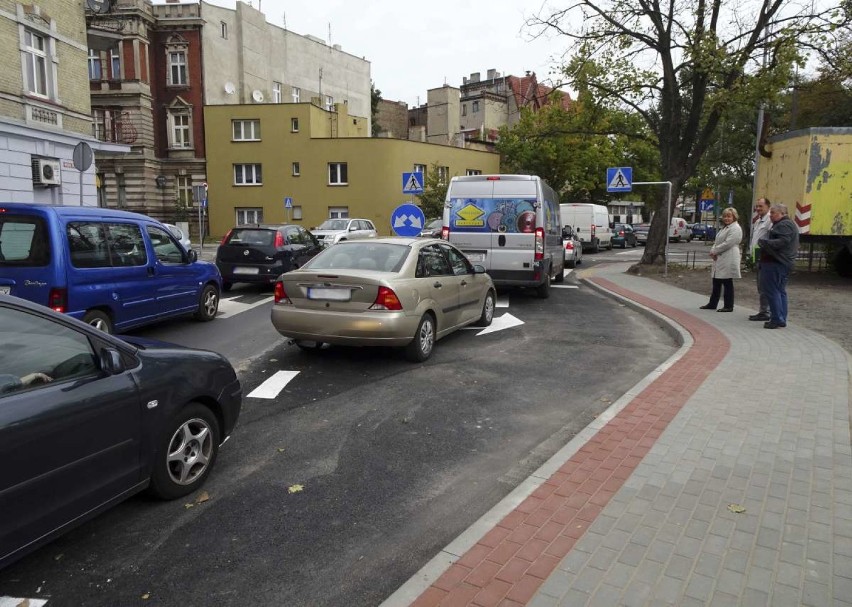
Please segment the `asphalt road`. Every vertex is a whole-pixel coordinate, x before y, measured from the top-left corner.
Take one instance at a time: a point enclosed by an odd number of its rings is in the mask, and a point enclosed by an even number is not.
[[[245,396],[280,370],[299,372],[274,399],[245,397],[241,419],[205,488],[208,501],[157,502],[141,497],[131,499],[0,572],[0,596],[49,599],[48,607],[67,605],[377,605],[437,553],[676,348],[670,337],[646,318],[568,277],[565,285],[579,288],[555,289],[547,301],[517,290],[501,296],[509,308],[498,308],[497,316],[510,314],[525,324],[483,335],[468,329],[441,340],[429,362],[415,366],[393,350],[334,348],[307,355],[278,336],[269,324],[270,293],[254,289],[234,290],[223,304],[224,317],[207,324],[180,320],[136,333],[223,352],[239,368]],[[582,267],[623,257],[618,250],[588,257]],[[641,248],[625,252],[641,255]]]

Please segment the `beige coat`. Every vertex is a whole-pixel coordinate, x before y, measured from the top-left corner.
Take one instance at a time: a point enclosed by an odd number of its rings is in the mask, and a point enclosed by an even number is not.
[[[713,246],[710,252],[719,256],[713,261],[712,272],[712,277],[720,279],[741,278],[741,252],[739,246],[743,238],[742,228],[735,222],[718,230]]]

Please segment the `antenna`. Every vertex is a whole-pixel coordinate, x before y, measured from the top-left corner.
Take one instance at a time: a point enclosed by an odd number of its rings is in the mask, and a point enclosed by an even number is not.
[[[332,43],[331,26],[331,25],[330,21],[328,24],[328,41],[329,47]]]
[[[286,30],[287,29],[286,16],[286,12],[283,12],[282,14],[283,28],[284,29]]]

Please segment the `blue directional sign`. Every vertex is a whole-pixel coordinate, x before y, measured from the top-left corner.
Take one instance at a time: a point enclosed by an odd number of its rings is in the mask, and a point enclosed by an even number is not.
[[[205,197],[204,197],[201,202],[202,204],[202,208],[207,208],[208,204],[208,199]]]
[[[293,205],[293,202],[292,197],[285,197],[284,202],[285,209],[291,209]]]
[[[402,184],[403,188],[402,190],[404,194],[422,194],[424,190],[423,173],[419,172],[404,172],[402,175]]]
[[[632,189],[632,167],[611,167],[607,169],[607,192],[630,192]]]
[[[713,212],[715,204],[715,199],[703,199],[699,201],[701,206],[699,208],[700,212]]]
[[[393,230],[398,236],[409,237],[419,236],[425,224],[425,216],[421,208],[413,204],[402,204],[393,211],[391,217],[391,225]]]

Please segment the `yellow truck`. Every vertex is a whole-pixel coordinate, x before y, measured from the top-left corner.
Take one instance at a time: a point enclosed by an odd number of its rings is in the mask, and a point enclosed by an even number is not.
[[[841,276],[852,277],[852,127],[832,127],[828,128],[812,128],[788,132],[769,138],[764,150],[769,156],[759,155],[756,182],[756,195],[768,197],[772,203],[784,203],[798,226],[802,244],[814,243],[829,244],[834,267]]]

